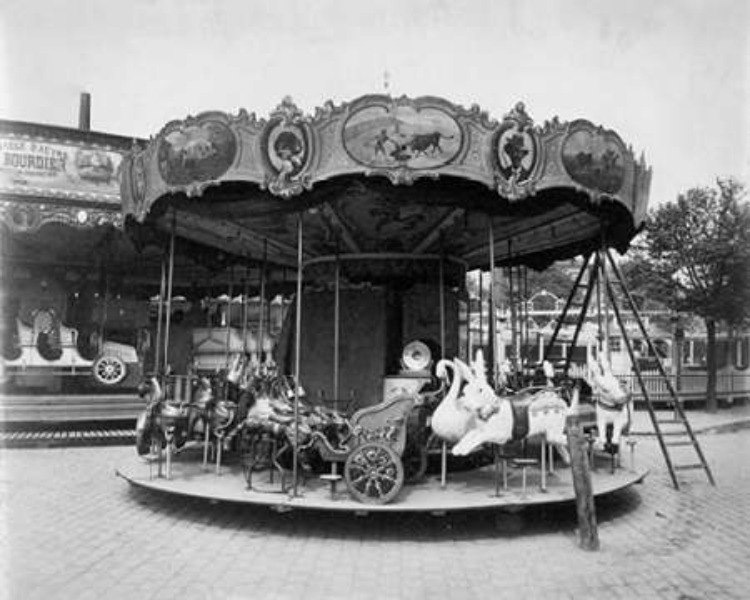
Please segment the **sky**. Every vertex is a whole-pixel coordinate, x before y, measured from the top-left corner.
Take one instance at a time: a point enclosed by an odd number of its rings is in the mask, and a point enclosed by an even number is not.
[[[155,136],[167,122],[212,109],[236,113],[240,107],[264,117],[288,95],[308,114],[329,99],[338,104],[369,93],[383,93],[386,71],[393,95],[437,95],[467,107],[476,104],[499,120],[520,99],[538,124],[557,115],[563,120],[585,118],[618,132],[653,168],[651,207],[670,200],[692,186],[712,186],[717,176],[734,176],[748,184],[750,172],[750,3],[745,0],[354,0],[129,0],[123,3],[104,0],[4,0],[0,5],[0,118],[76,127],[79,97],[84,90],[92,95],[92,130],[137,137]]]

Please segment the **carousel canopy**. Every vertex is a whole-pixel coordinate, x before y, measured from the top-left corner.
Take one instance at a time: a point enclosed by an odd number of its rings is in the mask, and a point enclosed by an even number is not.
[[[345,261],[374,265],[381,258],[395,261],[443,256],[464,268],[487,268],[491,248],[497,265],[524,264],[537,268],[606,245],[624,252],[645,218],[651,171],[615,133],[582,119],[564,123],[556,118],[536,126],[520,102],[499,122],[476,107],[465,109],[437,97],[412,98],[369,95],[339,106],[329,103],[306,116],[287,97],[266,120],[241,110],[236,116],[214,111],[167,124],[144,148],[136,148],[125,158],[121,178],[123,210],[128,225],[166,231],[249,261],[262,260],[283,267],[296,267],[300,230],[305,264],[320,264],[336,256]]]

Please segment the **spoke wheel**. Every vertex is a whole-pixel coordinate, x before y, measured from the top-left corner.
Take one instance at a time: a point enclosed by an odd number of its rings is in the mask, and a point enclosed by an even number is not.
[[[93,365],[93,375],[95,380],[99,383],[105,385],[115,385],[121,382],[125,379],[127,372],[126,366],[122,359],[117,356],[111,355],[105,355],[98,358]]]
[[[379,442],[370,442],[362,445],[353,450],[346,460],[344,468],[344,475],[349,493],[358,501],[369,504],[386,504],[396,497],[404,484],[404,470],[400,457],[388,446]]]

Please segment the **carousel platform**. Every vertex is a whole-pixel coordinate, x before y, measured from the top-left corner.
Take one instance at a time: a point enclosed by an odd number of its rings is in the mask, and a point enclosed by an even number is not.
[[[223,465],[218,476],[212,464],[206,470],[199,460],[185,460],[182,454],[172,463],[170,479],[164,477],[164,463],[160,477],[157,462],[134,457],[132,462],[116,467],[116,474],[135,487],[166,494],[203,499],[210,502],[228,502],[264,506],[280,512],[295,510],[343,511],[357,514],[421,512],[438,516],[450,512],[477,510],[493,510],[516,511],[528,506],[575,502],[575,496],[570,469],[561,466],[546,476],[546,491],[541,490],[541,473],[538,467],[516,468],[507,466],[507,487],[503,487],[493,465],[469,471],[449,473],[445,487],[441,486],[439,476],[430,475],[420,483],[405,485],[395,500],[387,504],[364,504],[352,498],[341,480],[333,492],[329,482],[311,475],[298,485],[298,495],[294,497],[288,485],[282,490],[279,474],[271,475],[269,471],[253,473],[252,488],[248,488],[241,466],[237,464]],[[649,471],[645,469],[612,468],[602,462],[591,474],[594,497],[613,493],[643,481]],[[523,486],[524,470],[527,483]]]

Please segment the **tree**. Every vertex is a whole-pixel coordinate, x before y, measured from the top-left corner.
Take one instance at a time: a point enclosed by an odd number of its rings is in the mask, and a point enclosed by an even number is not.
[[[693,188],[678,196],[676,202],[665,204],[651,211],[647,220],[645,231],[635,248],[633,257],[625,270],[627,279],[632,287],[666,304],[676,311],[693,313],[704,320],[707,333],[707,409],[714,412],[717,408],[716,389],[717,364],[716,357],[716,334],[719,323],[733,328],[747,323],[750,318],[750,284],[748,272],[750,264],[750,206],[747,202],[744,185],[732,178],[717,180],[717,188]]]
[[[536,271],[530,268],[526,270],[526,286],[529,297],[540,291],[545,290],[564,300],[569,294],[580,265],[575,259],[554,263],[543,271]],[[509,284],[506,269],[498,268],[496,275],[496,291],[498,295],[498,301],[509,296]],[[467,279],[467,288],[471,297],[479,298],[479,277],[478,272],[472,272]],[[489,298],[489,284],[490,278],[488,273],[484,273],[482,285],[482,294],[484,298]]]

